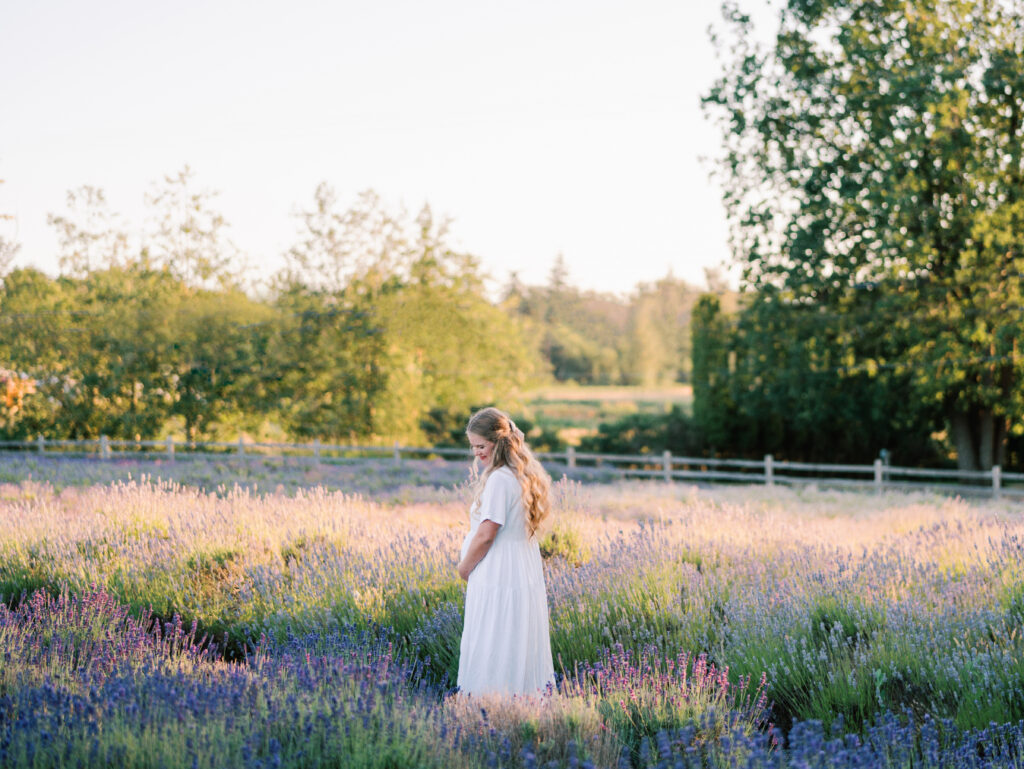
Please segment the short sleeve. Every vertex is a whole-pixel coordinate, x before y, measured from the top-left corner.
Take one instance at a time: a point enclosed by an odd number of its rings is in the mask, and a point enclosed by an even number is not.
[[[514,504],[517,490],[512,484],[518,485],[516,480],[503,473],[493,473],[487,480],[481,499],[480,508],[480,514],[481,520],[491,520],[501,526],[505,524],[508,510]]]

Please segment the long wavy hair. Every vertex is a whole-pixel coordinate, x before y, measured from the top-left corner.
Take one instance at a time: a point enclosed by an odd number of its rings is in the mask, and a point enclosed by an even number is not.
[[[501,467],[507,466],[515,473],[522,490],[522,499],[526,514],[528,534],[533,537],[550,512],[549,492],[551,479],[533,455],[526,443],[524,434],[507,414],[495,407],[487,407],[473,414],[467,426],[467,434],[472,433],[494,444],[491,464],[479,479],[473,505],[477,505],[489,475]]]

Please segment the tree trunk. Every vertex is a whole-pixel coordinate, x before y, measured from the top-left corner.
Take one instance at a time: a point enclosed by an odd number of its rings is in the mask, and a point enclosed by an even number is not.
[[[990,409],[972,408],[968,411],[954,410],[950,413],[949,418],[957,455],[958,469],[972,471],[990,471],[994,465],[1001,465],[1005,458],[1006,419],[995,414]]]

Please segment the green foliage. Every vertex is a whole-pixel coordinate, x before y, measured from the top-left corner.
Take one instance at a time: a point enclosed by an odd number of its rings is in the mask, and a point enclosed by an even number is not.
[[[1024,582],[1018,581],[1013,581],[1005,588],[1004,595],[1004,604],[1009,623],[1012,626],[1019,627],[1024,633]]]
[[[724,385],[729,379],[729,346],[731,335],[728,321],[722,312],[718,297],[703,294],[698,301],[694,310],[691,328],[692,341],[693,393],[693,410],[694,420],[703,434],[706,445],[712,452],[731,449],[733,444],[730,421],[734,408],[728,389]]]
[[[848,349],[841,333],[814,307],[778,301],[775,291],[765,289],[734,317],[722,315],[714,298],[702,300],[693,326],[695,355],[694,418],[709,449],[721,454],[759,457],[766,453],[791,460],[870,463],[884,447],[900,464],[939,463],[938,448],[930,436],[942,423],[937,406],[919,401],[910,374],[873,364],[891,353],[893,342],[881,333],[862,333],[855,350]],[[858,356],[871,356],[872,366],[849,365]]]
[[[555,263],[548,286],[524,286],[514,276],[506,291],[503,305],[508,313],[523,320],[536,342],[537,353],[546,361],[556,381],[570,381],[586,384],[606,384],[619,382],[622,378],[620,343],[628,322],[629,305],[624,301],[614,296],[582,291],[569,283],[564,261],[559,259]]]
[[[588,452],[623,454],[659,454],[666,449],[674,453],[688,456],[699,455],[704,449],[705,443],[696,422],[677,404],[673,404],[666,414],[639,413],[625,416],[614,422],[601,424],[597,435],[584,437],[581,441],[580,450]]]
[[[407,636],[412,652],[426,667],[425,675],[436,683],[451,687],[457,683],[461,639],[463,628],[463,613],[461,607],[461,590],[452,589],[447,591],[449,600],[433,604],[424,602],[418,609],[419,622],[410,629]]]
[[[627,342],[624,357],[624,383],[651,386],[666,383],[691,381],[691,337],[689,330],[692,311],[700,292],[685,282],[669,275],[651,284],[643,284],[638,287],[631,303]]]
[[[586,544],[579,527],[560,519],[548,533],[543,536],[540,543],[541,556],[545,558],[559,557],[572,566],[577,567],[589,562],[591,558],[590,548]]]
[[[1019,354],[1024,254],[1019,236],[1024,218],[1024,166],[1021,9],[1012,3],[945,0],[924,6],[903,0],[865,4],[839,0],[810,4],[794,1],[783,7],[774,46],[757,45],[748,19],[727,3],[724,13],[733,33],[719,42],[726,54],[725,71],[703,99],[724,134],[720,166],[733,232],[733,250],[748,286],[757,289],[760,321],[770,309],[784,338],[767,347],[764,334],[753,347],[750,380],[765,400],[776,401],[777,393],[757,383],[788,365],[814,382],[824,372],[857,402],[875,387],[856,378],[891,375],[890,404],[904,394],[923,411],[940,410],[948,423],[961,467],[980,470],[1005,461],[1005,435],[1024,419],[1024,359]],[[786,362],[773,352],[795,337],[796,357]]]
[[[37,394],[25,399],[24,412],[2,429],[8,437],[23,438],[42,433],[52,437],[90,438],[106,435],[115,438],[156,437],[170,417],[182,416],[189,439],[201,438],[217,422],[249,409],[259,391],[258,376],[265,346],[258,328],[271,316],[271,310],[233,289],[217,291],[193,290],[166,271],[150,269],[141,263],[88,272],[84,277],[51,279],[33,270],[19,270],[9,275],[0,291],[0,320],[7,332],[0,341],[0,357],[36,381]]]
[[[293,317],[273,344],[281,361],[279,398],[289,431],[310,436],[398,438],[419,443],[452,431],[451,422],[466,420],[473,404],[514,401],[516,393],[537,375],[537,362],[519,324],[483,297],[483,280],[475,257],[455,251],[447,244],[447,222],[437,221],[426,206],[412,222],[387,212],[373,193],[365,193],[346,213],[335,211],[336,199],[330,188],[323,184],[317,189],[314,209],[303,214],[305,228],[299,244],[291,251],[292,265],[278,281],[279,306]]]
[[[447,246],[446,223],[435,221],[427,207],[413,220],[387,212],[372,193],[364,194],[348,212],[336,212],[333,193],[323,185],[317,190],[315,210],[305,216],[306,230],[269,296],[255,299],[243,292],[228,269],[231,253],[223,219],[211,208],[212,193],[193,191],[189,169],[166,180],[148,199],[158,212],[158,230],[143,236],[139,249],[107,210],[102,191],[87,187],[69,196],[69,214],[50,217],[60,236],[65,275],[54,280],[34,270],[14,270],[0,286],[0,367],[35,383],[36,390],[15,413],[0,405],[0,437],[26,438],[42,433],[51,438],[153,438],[180,428],[189,441],[243,431],[279,430],[293,436],[346,442],[423,441],[431,413],[468,415],[473,404],[501,401],[507,408],[538,375],[541,365],[518,320],[487,300],[476,260]]]
[[[207,551],[198,552],[186,560],[186,568],[201,575],[220,577],[224,576],[229,570],[233,562],[240,557],[240,553],[237,549],[225,548],[220,548]]]
[[[232,440],[243,432],[259,437],[321,439],[342,442],[460,443],[464,420],[474,406],[498,403],[512,411],[522,407],[522,394],[550,377],[585,382],[676,382],[689,377],[689,336],[685,333],[696,291],[670,275],[625,297],[584,292],[569,284],[564,260],[557,260],[547,286],[511,286],[501,304],[488,301],[478,260],[450,246],[446,221],[437,219],[426,205],[415,217],[388,209],[372,191],[364,192],[345,210],[328,184],[318,185],[283,269],[259,298],[244,291],[224,217],[215,208],[216,193],[198,188],[187,166],[155,183],[146,197],[153,223],[146,231],[132,232],[110,208],[101,189],[86,186],[69,192],[66,211],[48,217],[58,236],[62,275],[55,279],[33,270],[16,270],[5,276],[0,292],[0,368],[39,386],[16,410],[0,410],[0,437],[25,439],[41,433],[51,438],[155,438],[171,434],[191,440]],[[566,445],[557,425],[539,418],[527,431],[536,450],[560,450]]]
[[[881,618],[874,612],[865,608],[856,600],[844,602],[835,596],[823,595],[811,606],[809,616],[811,639],[816,646],[825,646],[833,633],[838,632],[842,638],[850,640],[868,640],[871,636],[882,624]]]
[[[376,312],[389,346],[389,387],[377,407],[383,422],[379,431],[385,434],[414,436],[421,441],[420,426],[431,407],[452,414],[462,411],[462,421],[468,419],[472,404],[491,404],[500,400],[505,409],[514,404],[517,394],[535,380],[537,362],[530,355],[520,328],[499,309],[486,301],[476,289],[454,285],[413,282],[378,299]],[[476,273],[469,273],[462,278],[472,282]]]
[[[268,402],[263,408],[277,414],[286,432],[303,437],[317,437],[343,441],[375,433],[374,404],[387,389],[386,350],[384,337],[367,302],[358,297],[337,297],[314,291],[300,285],[292,285],[280,293],[276,304],[279,315],[268,344],[267,377]]]
[[[699,292],[692,286],[670,274],[654,283],[638,285],[632,295],[626,298],[580,290],[569,284],[564,259],[555,260],[547,286],[524,286],[514,276],[506,289],[505,305],[509,312],[528,320],[533,336],[539,340],[539,352],[548,363],[554,380],[589,385],[627,384],[651,386],[668,383],[688,381],[690,372],[689,326],[691,310]]]

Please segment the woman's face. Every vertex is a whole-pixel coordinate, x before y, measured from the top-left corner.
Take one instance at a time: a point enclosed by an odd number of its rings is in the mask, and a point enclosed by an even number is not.
[[[470,432],[467,434],[472,451],[475,457],[485,468],[490,466],[493,454],[494,443],[474,433]]]

